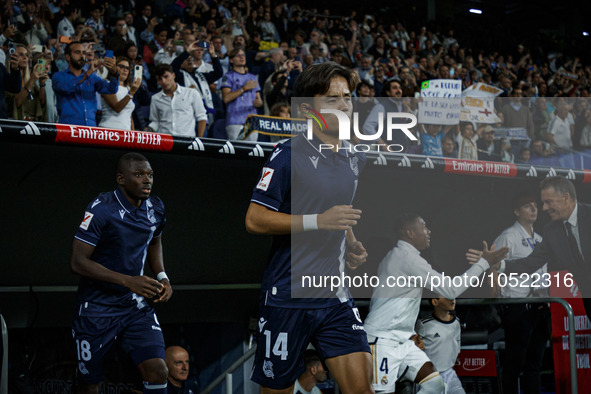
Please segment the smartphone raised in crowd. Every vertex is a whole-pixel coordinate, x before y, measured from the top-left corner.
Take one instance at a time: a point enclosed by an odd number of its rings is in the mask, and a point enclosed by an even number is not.
[[[41,66],[40,68],[40,72],[43,73],[44,73],[46,68],[45,66],[46,64],[46,60],[42,58],[38,59],[38,60],[37,64]]]
[[[67,44],[71,43],[71,38],[69,37],[63,36],[59,36],[58,40],[59,40],[60,43],[64,43]]]
[[[111,60],[114,56],[114,54],[112,50],[106,50],[105,53],[105,57],[107,58],[111,58]]]
[[[136,65],[134,68],[134,73],[133,78],[134,80],[138,78],[142,78],[143,74],[143,66],[139,65]]]
[[[206,41],[199,41],[197,45],[199,48],[208,49],[209,47],[209,43]]]

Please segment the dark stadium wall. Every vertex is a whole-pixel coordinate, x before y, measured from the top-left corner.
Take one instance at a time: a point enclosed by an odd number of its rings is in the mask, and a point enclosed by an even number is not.
[[[146,152],[155,172],[154,194],[165,202],[168,222],[163,236],[165,265],[176,293],[168,304],[157,308],[162,320],[172,324],[204,321],[246,321],[256,315],[258,296],[257,284],[261,282],[272,237],[254,236],[247,233],[244,226],[244,218],[263,160],[242,160]],[[10,327],[43,326],[69,326],[78,278],[70,272],[69,263],[72,240],[86,207],[100,192],[114,190],[117,159],[125,152],[121,150],[52,145],[43,145],[3,142],[0,146],[0,163],[5,172],[0,202],[3,208],[0,241],[3,274],[0,280],[0,308]],[[491,243],[502,230],[513,223],[510,207],[511,195],[522,190],[529,190],[539,196],[539,179],[498,178],[467,175],[443,174],[433,170],[403,170],[396,166],[368,165],[361,177],[354,205],[363,210],[362,219],[354,232],[368,248],[370,261],[352,274],[375,273],[380,259],[391,245],[391,224],[396,215],[412,210],[423,216],[432,232],[432,247],[427,253],[436,267],[450,274],[461,273],[468,267],[464,255],[468,248],[481,248],[483,239]],[[590,188],[587,184],[577,183],[580,201],[591,202]],[[536,227],[539,232],[549,216],[541,212]],[[356,297],[370,297],[370,292],[354,291]]]

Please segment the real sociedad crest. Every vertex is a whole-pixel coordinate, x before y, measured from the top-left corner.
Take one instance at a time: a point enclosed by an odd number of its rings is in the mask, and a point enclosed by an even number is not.
[[[353,156],[355,157],[350,157],[350,166],[355,175],[357,176],[359,175],[358,158],[359,157]]]
[[[154,213],[154,209],[150,209],[148,212],[148,219],[149,219],[151,223],[156,223],[156,219]]]

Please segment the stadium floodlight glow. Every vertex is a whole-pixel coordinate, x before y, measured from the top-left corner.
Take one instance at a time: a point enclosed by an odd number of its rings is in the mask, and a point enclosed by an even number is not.
[[[478,9],[470,9],[469,12],[471,13],[478,14],[482,14],[482,10]]]
[[[589,36],[589,32],[584,31],[582,34],[584,35],[582,36]]]

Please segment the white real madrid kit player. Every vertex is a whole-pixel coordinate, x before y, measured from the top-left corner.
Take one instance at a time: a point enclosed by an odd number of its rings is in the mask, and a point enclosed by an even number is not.
[[[407,241],[399,240],[396,247],[388,253],[379,266],[378,273],[381,284],[386,284],[389,277],[393,278],[406,277],[406,285],[399,287],[405,281],[397,280],[397,286],[391,286],[394,280],[390,279],[390,285],[376,287],[373,292],[369,313],[364,323],[373,357],[374,377],[373,385],[376,391],[394,392],[396,379],[401,378],[413,381],[424,364],[430,361],[426,354],[417,347],[411,337],[416,334],[414,329],[420,308],[423,286],[449,299],[456,298],[470,287],[471,282],[476,283],[476,277],[481,280],[482,275],[489,267],[489,263],[482,258],[463,274],[461,286],[456,286],[447,280],[439,280],[442,276],[421,256],[419,250]],[[438,375],[433,379],[428,379],[433,374],[419,382],[422,393],[440,393],[443,389],[443,383]]]

